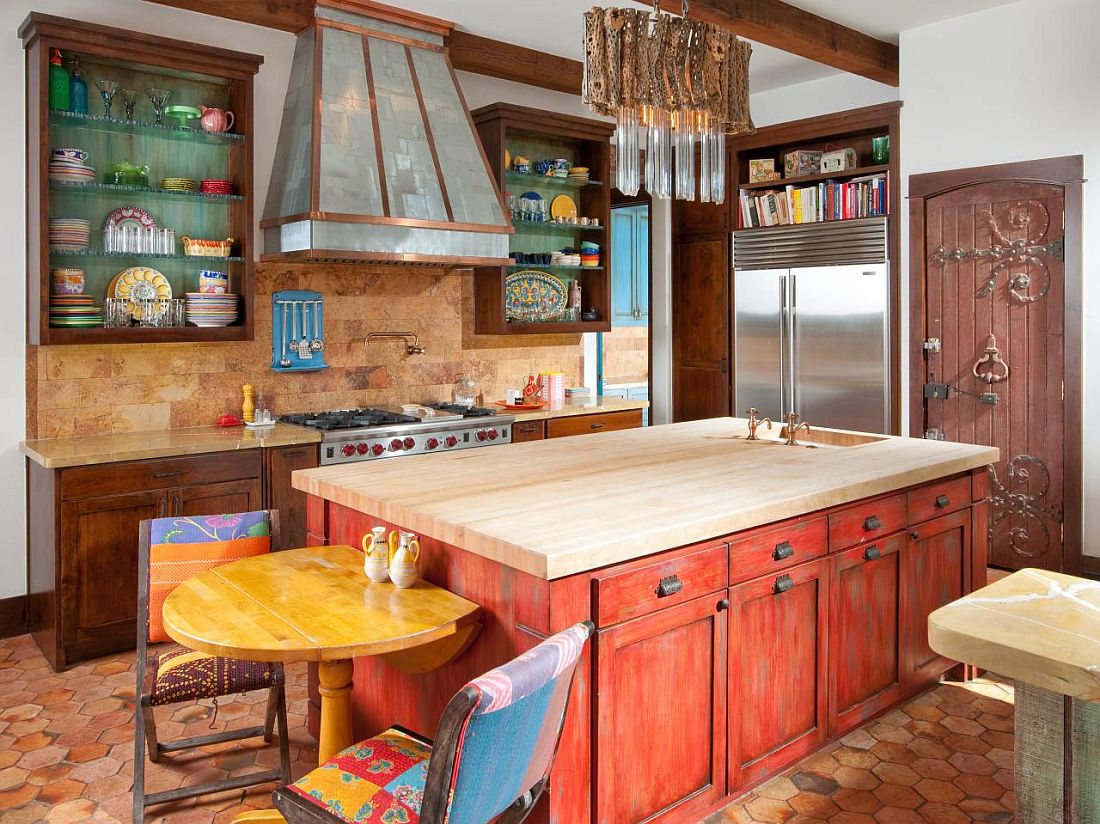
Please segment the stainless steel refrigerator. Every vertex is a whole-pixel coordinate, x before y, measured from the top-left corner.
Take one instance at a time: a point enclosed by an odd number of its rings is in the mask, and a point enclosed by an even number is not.
[[[879,433],[889,431],[891,415],[890,397],[889,286],[884,222],[880,219],[850,222],[862,225],[820,224],[734,233],[734,413],[740,415],[750,406],[779,423],[785,413],[796,412],[811,425]]]

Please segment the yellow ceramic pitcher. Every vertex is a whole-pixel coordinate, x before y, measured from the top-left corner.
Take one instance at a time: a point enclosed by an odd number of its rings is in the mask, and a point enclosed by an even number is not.
[[[364,572],[371,581],[378,583],[385,582],[389,577],[389,567],[390,555],[387,537],[387,530],[385,526],[372,527],[371,534],[363,536],[362,547],[365,555],[364,564]]]

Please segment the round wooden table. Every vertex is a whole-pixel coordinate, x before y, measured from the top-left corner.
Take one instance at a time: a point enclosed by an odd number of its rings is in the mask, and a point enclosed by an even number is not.
[[[427,672],[446,663],[464,651],[479,631],[478,605],[422,579],[409,589],[397,589],[392,583],[374,584],[363,573],[363,554],[349,545],[286,550],[236,561],[208,570],[182,583],[167,597],[162,610],[165,632],[181,645],[207,654],[248,660],[278,662],[318,662],[321,701],[319,764],[353,743],[350,697],[354,657],[380,655],[391,665],[409,672]]]

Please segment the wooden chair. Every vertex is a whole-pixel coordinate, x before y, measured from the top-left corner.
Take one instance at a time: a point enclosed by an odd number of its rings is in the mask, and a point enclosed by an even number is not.
[[[278,512],[273,510],[225,515],[163,518],[141,521],[139,529],[139,567],[137,661],[137,700],[133,796],[133,822],[142,822],[147,806],[273,781],[285,784],[291,780],[283,668],[280,664],[220,658],[182,648],[151,650],[148,644],[166,640],[161,617],[162,602],[176,585],[202,571],[234,560],[267,552],[279,543]],[[149,794],[144,791],[145,748],[151,762],[159,762],[163,754],[219,743],[261,736],[270,744],[277,719],[280,768],[230,779]],[[263,725],[166,742],[158,741],[153,708],[206,698],[228,695],[260,689],[268,690],[266,719]]]
[[[468,683],[449,702],[438,725],[434,745],[397,726],[346,749],[293,784],[275,790],[273,802],[290,824],[445,824],[483,824],[494,819],[504,824],[518,824],[527,818],[546,787],[559,740],[576,665],[594,626],[587,621],[556,634],[522,656]]]

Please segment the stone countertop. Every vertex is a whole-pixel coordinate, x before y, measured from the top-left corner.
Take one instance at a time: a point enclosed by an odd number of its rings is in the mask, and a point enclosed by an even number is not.
[[[348,464],[294,472],[294,487],[543,578],[555,579],[921,483],[993,463],[1000,453],[993,447],[833,432],[834,443],[855,443],[851,446],[788,447],[774,440],[746,441],[744,419],[723,418],[524,443],[505,449],[470,450],[401,460]],[[817,439],[830,438],[828,430],[816,430]]]
[[[638,410],[649,407],[649,400],[632,400],[613,397],[593,396],[591,397],[567,397],[563,404],[550,405],[541,409],[529,411],[502,410],[504,414],[514,415],[517,422],[521,422],[593,414]]]
[[[48,469],[55,469],[143,459],[166,458],[247,449],[319,443],[321,439],[320,433],[294,425],[277,423],[272,426],[261,428],[207,426],[164,431],[123,433],[98,436],[22,441],[19,449],[32,460]]]
[[[932,649],[948,657],[1057,693],[1081,699],[1100,701],[1100,582],[1039,569],[1023,569],[934,611],[929,617],[929,641]]]

